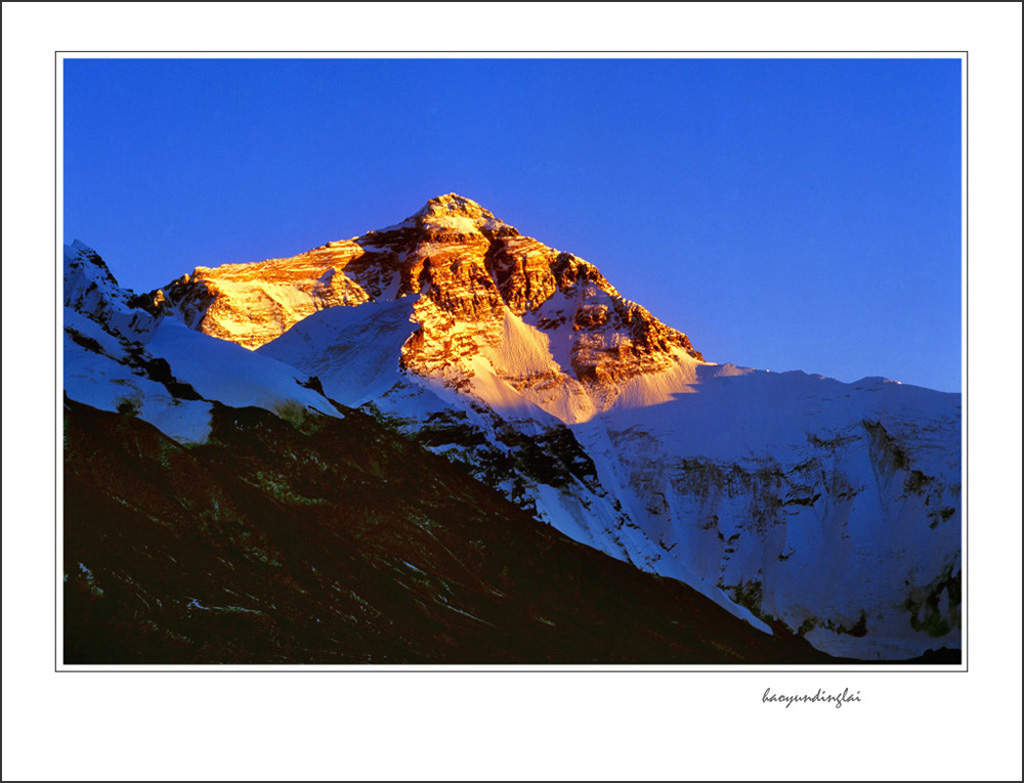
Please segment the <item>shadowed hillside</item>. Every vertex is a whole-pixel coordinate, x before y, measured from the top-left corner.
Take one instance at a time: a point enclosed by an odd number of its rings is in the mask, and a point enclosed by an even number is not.
[[[462,663],[820,663],[832,660],[793,635],[764,635],[677,580],[653,576],[578,543],[534,519],[453,464],[352,410],[339,420],[298,409],[292,424],[260,409],[215,406],[210,440],[203,445],[184,447],[133,415],[108,413],[66,399],[64,519],[65,663]]]

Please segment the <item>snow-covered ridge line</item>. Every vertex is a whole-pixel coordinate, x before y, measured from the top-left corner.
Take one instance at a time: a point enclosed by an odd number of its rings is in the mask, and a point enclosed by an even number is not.
[[[298,423],[306,410],[333,417],[341,415],[323,395],[302,385],[308,378],[293,368],[192,330],[146,300],[121,288],[100,256],[78,240],[64,250],[64,393],[70,398],[101,409],[139,416],[181,443],[203,443],[210,435],[210,413],[214,402],[235,407],[257,406]]]

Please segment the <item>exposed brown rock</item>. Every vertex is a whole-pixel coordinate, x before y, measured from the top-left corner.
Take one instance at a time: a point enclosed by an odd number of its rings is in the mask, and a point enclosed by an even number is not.
[[[177,309],[191,327],[255,350],[319,309],[422,294],[415,311],[422,327],[403,349],[402,366],[422,374],[470,373],[465,363],[478,352],[502,342],[505,316],[521,318],[549,335],[552,343],[568,344],[571,361],[560,369],[571,381],[594,385],[670,369],[685,360],[704,360],[685,335],[663,324],[642,307],[623,298],[596,267],[570,253],[561,252],[521,234],[475,202],[452,193],[430,200],[420,211],[398,225],[348,240],[332,242],[291,258],[196,269],[155,294],[152,300]],[[517,387],[523,387],[523,377],[511,377]]]

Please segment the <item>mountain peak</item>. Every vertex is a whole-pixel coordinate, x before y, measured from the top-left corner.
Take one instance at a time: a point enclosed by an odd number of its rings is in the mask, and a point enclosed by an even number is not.
[[[96,251],[94,250],[79,239],[75,239],[72,243],[70,247],[73,250],[79,252],[84,252],[92,254],[96,254]]]
[[[483,219],[494,220],[494,215],[473,200],[452,192],[430,199],[425,205],[414,217],[425,218],[468,218],[476,220]]]
[[[189,326],[254,349],[273,340],[316,310],[342,305],[353,306],[423,294],[412,316],[422,327],[402,350],[403,367],[425,376],[465,379],[475,377],[475,363],[490,362],[520,394],[532,395],[567,419],[577,420],[612,402],[625,380],[670,371],[689,376],[703,359],[684,334],[663,324],[638,304],[625,300],[595,266],[521,234],[474,201],[454,192],[432,197],[419,212],[396,225],[349,240],[329,243],[293,258],[197,270],[192,277],[176,280],[159,296],[177,310]],[[554,377],[569,379],[588,401],[564,412],[559,406],[567,399],[541,387]]]

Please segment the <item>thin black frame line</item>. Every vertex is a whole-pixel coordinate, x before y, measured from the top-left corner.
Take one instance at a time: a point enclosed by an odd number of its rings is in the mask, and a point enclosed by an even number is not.
[[[54,571],[53,575],[54,637],[54,669],[59,672],[58,663],[61,651],[58,646],[63,640],[58,633],[59,618],[58,607],[59,576],[62,567],[58,559],[58,542],[60,538],[62,517],[58,503],[58,484],[63,461],[63,454],[61,448],[56,448],[54,458]],[[54,252],[56,252],[59,241],[63,239],[62,228],[58,223],[60,213],[58,199],[63,168],[58,159],[58,140],[63,140],[57,120],[61,116],[59,102],[58,85],[60,81],[60,71],[61,57],[55,53],[54,71]],[[58,374],[58,344],[61,338],[60,330],[55,328],[53,343],[55,393],[53,414],[54,418],[53,443],[57,444],[57,437],[62,428],[62,422],[57,401],[62,398],[63,385]],[[54,325],[56,328],[60,316],[59,303],[63,302],[63,264],[57,266],[58,273],[55,277],[54,306]]]
[[[635,671],[611,669],[572,669],[554,670],[550,669],[522,670],[460,669],[435,670],[403,669],[315,669],[305,668],[293,670],[275,669],[229,669],[230,664],[224,664],[225,671],[208,669],[188,670],[153,669],[111,669],[97,670],[55,669],[56,674],[233,674],[453,674],[457,673],[474,674],[638,674],[727,674],[731,676],[743,674],[776,675],[814,674],[824,676],[843,675],[858,676],[864,674],[928,674],[932,675],[947,674],[965,674],[967,670],[909,671],[897,671],[887,670],[878,672],[838,670],[796,670],[740,671],[734,672],[718,670],[706,671],[652,670],[648,669]],[[290,664],[297,667],[308,665],[300,664]]]
[[[963,474],[963,487],[968,486],[969,459],[965,459],[968,454],[969,426],[964,426],[964,398],[969,399],[968,387],[969,381],[969,322],[968,318],[969,302],[969,159],[969,79],[968,54],[965,50],[962,71],[964,125],[961,143],[964,179],[962,212],[963,220],[963,253],[964,287],[962,321],[962,349],[964,353],[961,404],[961,422],[963,429],[963,452],[961,459]],[[969,523],[969,494],[965,501],[961,490],[964,511],[962,518],[963,551],[968,552],[963,565],[966,570],[964,580],[967,594],[969,595]],[[969,644],[964,644],[962,653],[965,672],[969,670]],[[968,628],[964,630],[964,642],[967,640],[970,622],[968,617]]]
[[[649,51],[627,50],[54,50],[56,54],[166,54],[170,53],[191,54],[411,54],[480,54],[484,55],[503,54],[930,54],[967,54],[967,50],[746,50],[653,50]]]
[[[899,669],[840,669],[836,670],[808,669],[746,669],[735,671],[724,669],[636,669],[630,668],[596,669],[581,668],[561,669],[449,669],[385,669],[368,667],[381,664],[366,664],[368,668],[323,669],[297,668],[293,669],[273,668],[244,669],[226,668],[232,664],[219,664],[226,666],[223,670],[205,668],[201,669],[128,669],[121,668],[87,669],[60,668],[57,633],[59,620],[57,613],[57,596],[58,582],[54,578],[53,587],[53,672],[58,673],[75,673],[75,675],[112,675],[118,673],[157,675],[208,675],[212,673],[268,673],[272,675],[333,675],[333,673],[357,673],[357,675],[399,673],[403,675],[450,675],[450,673],[500,673],[504,675],[551,675],[575,673],[609,673],[609,675],[690,675],[696,673],[703,675],[762,675],[766,673],[780,673],[780,675],[800,675],[800,673],[820,673],[820,675],[837,675],[842,672],[851,675],[957,675],[970,672],[969,636],[970,622],[964,634],[962,653],[962,668],[950,669],[941,668],[931,669],[923,669],[915,668],[904,671]],[[965,50],[935,50],[936,54],[944,53],[963,54],[964,70],[961,77],[964,88],[962,103],[964,114],[964,136],[961,140],[962,158],[964,174],[964,196],[961,212],[964,222],[964,239],[962,267],[964,271],[963,329],[964,375],[961,398],[969,397],[968,390],[970,375],[970,357],[968,336],[970,331],[968,318],[971,271],[970,258],[970,152],[968,141],[971,118],[970,105],[970,70],[968,66],[969,51]],[[53,184],[53,244],[55,249],[60,236],[60,228],[57,224],[57,205],[58,179],[64,171],[57,160],[57,141],[59,130],[58,124],[59,110],[57,90],[58,71],[62,54],[73,53],[88,53],[92,54],[111,53],[155,53],[223,53],[228,54],[251,53],[290,53],[266,50],[238,51],[202,50],[184,50],[180,51],[168,49],[163,51],[141,52],[130,50],[53,50],[53,159],[54,163]],[[790,52],[779,50],[734,52],[730,50],[719,50],[686,52],[682,51],[624,52],[607,50],[603,53],[642,53],[671,54],[692,53],[696,54],[721,53],[753,54],[764,53],[788,53],[799,54],[830,53],[837,54],[858,53],[869,54],[933,52],[925,49],[909,50],[817,51],[794,51]],[[53,545],[54,577],[59,571],[57,560],[57,539],[61,519],[57,501],[56,483],[61,463],[61,453],[59,449],[54,452],[53,471]],[[54,442],[60,425],[58,403],[61,386],[57,377],[57,346],[60,333],[56,333],[53,342],[54,418]],[[473,51],[329,51],[313,52],[289,52],[298,53],[320,54],[324,53],[353,54],[375,53],[379,54],[396,53],[420,54],[461,53],[467,54],[478,53]],[[970,426],[964,426],[964,447],[962,457],[965,486],[969,483],[970,460],[964,461],[969,452]],[[967,521],[970,517],[969,504],[970,494],[964,504],[963,538],[966,546],[970,537],[970,526]],[[54,326],[59,315],[60,288],[63,277],[62,273],[56,275],[55,284],[58,288],[54,293]],[[551,51],[481,52],[494,54],[509,53],[530,53],[534,54],[553,53],[602,53],[598,50],[594,52],[550,50]],[[964,565],[967,570],[965,581],[968,595],[970,595],[971,570],[969,560],[965,558]],[[621,666],[645,665],[625,663]],[[446,665],[440,663],[423,665]],[[521,664],[525,665],[547,665],[545,664]],[[901,665],[889,663],[880,665]],[[966,548],[970,556],[970,546]],[[304,665],[302,664],[282,664],[286,665]]]

